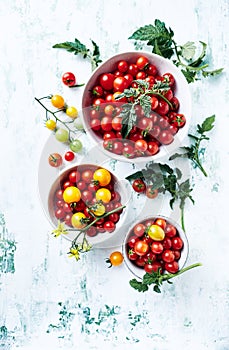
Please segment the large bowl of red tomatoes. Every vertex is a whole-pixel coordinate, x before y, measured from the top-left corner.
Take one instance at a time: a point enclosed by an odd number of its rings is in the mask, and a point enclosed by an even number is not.
[[[109,170],[101,166],[92,164],[80,164],[64,170],[55,180],[50,190],[48,197],[48,210],[50,219],[53,226],[57,228],[58,222],[64,223],[68,232],[64,237],[72,241],[78,234],[81,231],[85,232],[87,238],[93,245],[105,241],[114,236],[122,225],[125,219],[129,197],[129,192],[128,183],[119,179]]]
[[[184,265],[188,256],[188,243],[186,235],[180,226],[173,220],[164,216],[158,215],[157,216],[145,218],[135,223],[130,229],[124,240],[123,247],[123,253],[125,262],[129,270],[137,277],[142,278],[146,272],[150,273],[153,271],[157,272],[159,268],[161,273],[177,273]]]
[[[91,139],[107,156],[121,161],[140,162],[159,159],[170,154],[181,145],[183,139],[187,135],[191,116],[191,96],[187,81],[179,69],[169,60],[155,54],[144,52],[127,52],[115,55],[99,66],[94,72],[85,87],[82,100],[82,107],[84,128]]]

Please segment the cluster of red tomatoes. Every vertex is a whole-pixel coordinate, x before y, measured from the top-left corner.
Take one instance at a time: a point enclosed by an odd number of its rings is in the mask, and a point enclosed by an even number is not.
[[[123,209],[118,207],[122,207],[120,194],[115,188],[115,180],[112,174],[107,169],[98,167],[93,165],[80,165],[70,170],[65,179],[61,182],[60,187],[55,193],[54,198],[54,208],[56,218],[64,222],[69,226],[78,229],[85,229],[88,236],[94,236],[99,233],[108,232],[112,232],[116,229],[116,224],[119,220]],[[87,226],[94,221],[96,222],[87,229]]]
[[[136,224],[130,234],[127,245],[127,254],[129,259],[136,265],[142,268],[147,272],[150,273],[159,269],[163,272],[166,271],[170,273],[176,273],[179,269],[178,262],[181,256],[181,252],[183,247],[183,241],[180,237],[176,227],[164,219],[160,218],[148,219]]]
[[[152,156],[159,152],[161,143],[166,145],[172,143],[175,135],[181,127],[185,125],[186,120],[183,114],[178,113],[180,103],[178,99],[175,95],[175,81],[174,77],[171,73],[167,73],[160,75],[156,66],[149,62],[148,57],[140,56],[134,64],[123,60],[117,62],[117,69],[111,72],[105,73],[99,76],[97,84],[92,89],[91,108],[88,115],[90,128],[100,137],[104,140],[103,143],[104,148],[116,154],[125,156],[129,158],[133,158],[141,156]],[[138,84],[135,80],[142,80],[148,82],[150,89],[158,82],[168,82],[170,88],[164,92],[162,92],[164,99],[154,93],[150,94],[151,114],[146,116],[140,104],[136,104],[134,108],[137,118],[135,125],[131,129],[127,138],[123,139],[122,134],[122,130],[123,126],[121,113],[123,104],[135,102],[133,97],[123,97],[117,101],[117,97],[127,88],[138,89]]]

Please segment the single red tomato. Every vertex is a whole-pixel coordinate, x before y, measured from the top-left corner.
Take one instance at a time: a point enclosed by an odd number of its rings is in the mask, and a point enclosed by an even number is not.
[[[62,165],[63,161],[62,156],[58,153],[53,153],[49,155],[48,160],[50,166],[54,167],[58,167]]]
[[[67,72],[63,74],[62,78],[62,82],[67,86],[74,86],[76,83],[76,79],[74,74],[70,72]]]
[[[141,240],[137,241],[134,245],[134,250],[136,253],[137,254],[140,256],[142,256],[146,254],[149,250],[149,245],[145,242]]]

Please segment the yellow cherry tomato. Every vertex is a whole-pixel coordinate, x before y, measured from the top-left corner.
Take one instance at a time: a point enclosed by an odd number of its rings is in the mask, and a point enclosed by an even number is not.
[[[104,203],[109,203],[111,199],[111,193],[108,189],[104,188],[101,188],[96,191],[96,200],[98,201],[102,201]]]
[[[159,226],[154,224],[152,225],[151,225],[147,231],[148,234],[150,238],[151,238],[156,241],[160,241],[164,239],[165,235],[165,234],[164,230]]]
[[[51,99],[51,102],[53,106],[59,109],[64,107],[65,103],[65,102],[62,96],[58,95],[53,95]]]
[[[98,204],[92,205],[94,206],[90,208],[92,212],[93,212],[95,216],[101,216],[105,213],[106,209],[104,205],[100,203],[96,203]]]
[[[73,186],[70,186],[66,188],[63,193],[63,198],[66,203],[78,202],[81,198],[81,193],[79,189],[77,187]]]
[[[111,254],[109,258],[106,262],[112,264],[108,267],[114,266],[118,266],[121,265],[124,259],[124,258],[121,252],[117,251],[116,251],[112,253]]]
[[[71,106],[69,107],[67,107],[66,112],[66,113],[69,117],[73,119],[77,118],[78,114],[78,111],[75,107]]]
[[[96,181],[98,181],[101,186],[105,186],[109,184],[111,180],[111,175],[109,171],[103,168],[100,168],[96,170],[93,175],[93,179]]]
[[[50,119],[46,121],[45,126],[50,130],[55,130],[56,128],[56,121],[55,121],[51,119]]]
[[[85,227],[87,224],[87,219],[84,213],[80,212],[78,212],[74,214],[73,215],[71,219],[71,222],[73,227],[76,228],[80,229]]]

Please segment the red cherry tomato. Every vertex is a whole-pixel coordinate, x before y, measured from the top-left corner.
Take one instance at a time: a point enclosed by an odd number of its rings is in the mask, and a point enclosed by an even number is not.
[[[111,90],[113,87],[114,75],[110,73],[104,73],[106,74],[102,74],[99,80],[99,82],[103,89],[107,90]]]
[[[179,266],[177,262],[178,261],[174,261],[170,263],[165,263],[165,268],[169,273],[176,274],[174,273],[178,272],[179,268]]]
[[[144,57],[146,56],[141,56],[137,59],[136,63],[136,67],[137,66],[139,70],[143,70],[147,66],[149,62],[148,58]]]
[[[164,248],[163,247],[162,243],[158,241],[153,241],[152,246],[151,244],[151,249],[154,254],[160,254],[162,253]]]
[[[69,151],[65,153],[64,157],[66,161],[72,161],[75,157],[74,153],[71,151]]]
[[[137,179],[133,181],[132,186],[135,192],[140,193],[144,192],[146,190],[146,186],[143,180],[139,179]]]
[[[149,245],[145,242],[140,240],[138,241],[134,244],[134,250],[136,253],[137,254],[140,256],[142,256],[146,254],[149,250]]]
[[[138,225],[137,223],[134,227],[134,232],[137,237],[142,237],[144,235],[145,231],[146,228],[144,224],[140,223]]]
[[[76,83],[76,79],[74,74],[70,72],[67,72],[63,74],[62,78],[62,82],[67,86],[74,86]]]
[[[118,62],[118,70],[123,73],[127,71],[129,66],[128,65],[127,61],[122,60]]]

